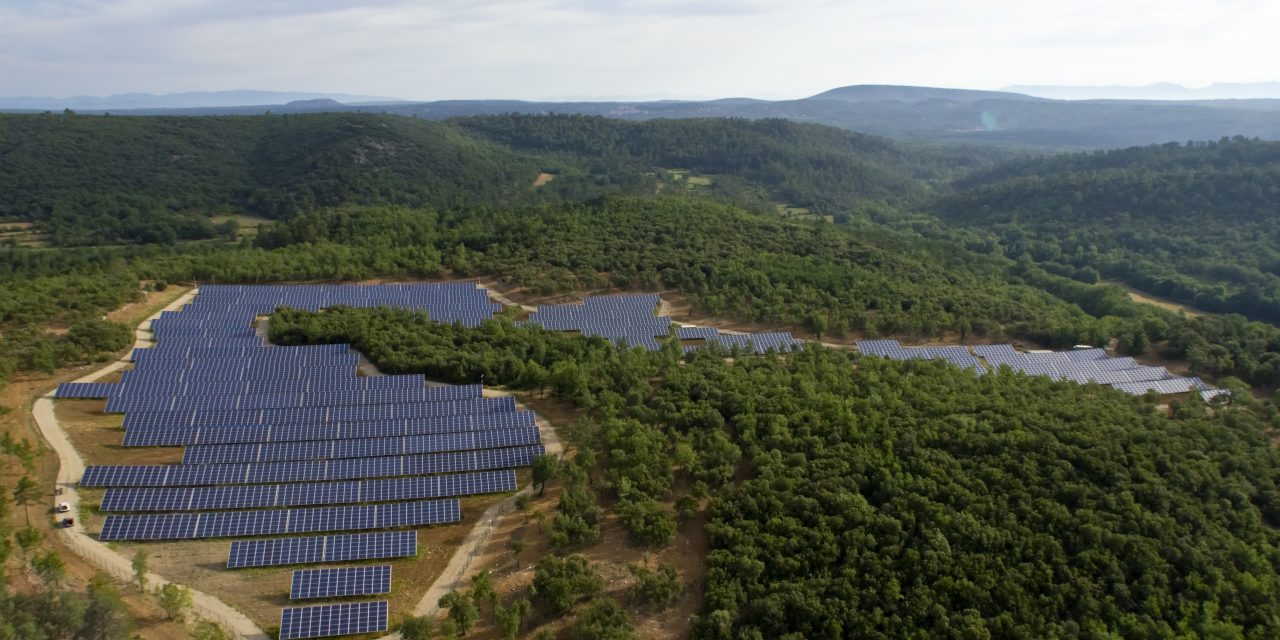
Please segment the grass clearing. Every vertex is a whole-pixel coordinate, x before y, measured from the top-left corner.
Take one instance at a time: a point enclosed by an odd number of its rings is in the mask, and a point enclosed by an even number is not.
[[[210,218],[214,224],[221,224],[234,220],[239,226],[237,234],[238,238],[250,237],[256,235],[260,227],[264,225],[272,222],[272,220],[256,216],[244,214],[231,214],[227,215],[217,215]]]
[[[1107,281],[1108,284],[1112,284],[1123,289],[1132,300],[1177,313],[1181,313],[1191,317],[1203,316],[1207,313],[1193,307],[1151,295],[1133,288],[1123,283],[1112,281]]]

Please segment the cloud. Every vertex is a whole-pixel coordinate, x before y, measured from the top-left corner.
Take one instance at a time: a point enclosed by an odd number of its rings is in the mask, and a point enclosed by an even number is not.
[[[1023,0],[894,0],[790,0],[473,0],[73,0],[69,1],[11,0],[0,6],[0,85],[6,94],[42,95],[247,88],[363,93],[420,99],[626,95],[800,97],[842,84],[869,82],[992,88],[1014,83],[1189,83],[1275,79],[1269,63],[1280,55],[1271,27],[1280,23],[1280,4],[1262,1],[1134,0],[1124,2]]]

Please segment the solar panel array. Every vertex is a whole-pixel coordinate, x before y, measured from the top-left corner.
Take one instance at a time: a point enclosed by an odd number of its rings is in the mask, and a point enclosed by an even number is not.
[[[111,383],[81,383],[70,382],[59,384],[55,391],[54,397],[66,399],[98,399],[111,397],[116,391],[119,385]]]
[[[279,640],[290,640],[387,631],[388,609],[388,601],[374,601],[309,607],[297,607],[285,608],[282,612]]]
[[[169,540],[256,536],[405,527],[459,522],[461,518],[459,500],[451,499],[354,506],[194,513],[174,513],[135,515],[107,515],[98,539],[105,541],[122,540]]]
[[[241,568],[341,562],[417,556],[417,534],[413,531],[386,532],[334,535],[311,537],[276,538],[231,542],[227,568]]]
[[[288,442],[358,438],[377,438],[498,429],[511,429],[534,426],[536,422],[533,412],[518,411],[510,413],[478,414],[401,419],[354,421],[338,421],[326,423],[265,425],[213,425],[198,427],[173,428],[153,427],[132,429],[125,433],[123,446],[175,446],[201,444],[227,444],[261,442]]]
[[[272,462],[374,457],[509,447],[540,443],[539,428],[532,426],[519,429],[493,430],[399,437],[302,441],[298,442],[194,445],[186,448],[182,464],[201,464],[255,462]]]
[[[517,482],[514,470],[501,470],[475,473],[381,479],[285,484],[236,485],[172,488],[168,487],[108,488],[104,494],[100,508],[102,512],[135,512],[196,511],[371,503],[515,491]]]
[[[971,348],[962,346],[928,347],[905,347],[895,340],[867,340],[856,343],[862,353],[898,360],[925,359],[940,359],[983,373],[1004,366],[1030,375],[1045,376],[1058,380],[1102,384],[1133,395],[1141,395],[1151,390],[1159,394],[1174,394],[1207,389],[1206,385],[1198,378],[1174,376],[1164,368],[1141,365],[1128,357],[1111,357],[1101,348],[1083,348],[1057,352],[1018,352],[1010,345],[976,345]]]
[[[534,457],[546,452],[541,444],[522,447],[400,456],[293,462],[192,465],[94,465],[87,468],[80,482],[81,487],[163,487],[329,481],[464,472],[530,466]]]
[[[584,298],[581,304],[543,305],[530,315],[528,322],[551,330],[564,331],[577,331],[586,336],[596,336],[608,339],[620,345],[656,350],[662,348],[658,338],[667,338],[672,324],[669,317],[654,315],[661,301],[657,294],[637,294],[588,297]],[[703,340],[729,349],[737,347],[761,353],[771,350],[786,351],[798,348],[802,345],[787,332],[762,333],[746,335],[722,334],[715,328],[691,327],[677,327],[676,336],[678,340]],[[687,345],[684,352],[696,349],[700,345]]]
[[[291,581],[290,600],[344,597],[363,595],[385,594],[391,591],[391,566],[387,565],[372,566],[299,570],[293,572]]]
[[[60,384],[54,397],[107,399],[106,412],[124,413],[125,446],[186,446],[182,464],[91,466],[80,484],[104,487],[101,540],[170,540],[392,529],[455,522],[462,518],[458,496],[516,490],[515,467],[528,466],[543,450],[533,413],[517,410],[513,398],[485,398],[480,385],[430,386],[421,375],[358,377],[359,356],[346,345],[266,346],[254,323],[282,306],[315,311],[336,306],[389,306],[424,311],[431,320],[476,326],[502,309],[473,283],[357,286],[204,286],[186,309],[163,313],[150,323],[158,346],[132,352],[133,368],[121,375],[120,383]],[[411,557],[417,553],[415,531],[397,531],[233,541],[228,568]],[[387,602],[366,602],[344,605],[284,609],[280,638],[316,637],[386,630]],[[303,570],[295,573],[291,598],[330,598],[389,593],[390,566]]]

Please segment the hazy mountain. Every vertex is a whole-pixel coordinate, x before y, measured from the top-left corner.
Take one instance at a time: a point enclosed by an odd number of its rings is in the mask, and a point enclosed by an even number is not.
[[[60,98],[48,97],[0,97],[0,110],[60,110],[69,108],[75,110],[183,109],[188,108],[220,108],[250,105],[276,105],[294,102],[326,99],[342,103],[389,103],[399,101],[394,98],[345,94],[243,90],[174,93],[170,94],[130,93],[103,96],[76,96]]]
[[[946,88],[894,85],[852,85],[832,89],[810,97],[809,100],[838,100],[848,102],[904,102],[911,103],[932,100],[944,100],[956,102],[971,102],[994,99],[1033,101],[1042,99],[1019,93]]]
[[[1257,83],[1215,83],[1204,87],[1192,88],[1170,83],[1159,83],[1142,86],[1068,86],[1046,85],[1017,85],[1005,87],[1004,91],[1016,92],[1044,98],[1067,100],[1092,100],[1096,99],[1176,101],[1189,100],[1240,100],[1269,98],[1273,99],[1280,98],[1280,82],[1261,82]]]
[[[939,88],[869,85],[837,88],[806,99],[777,101],[736,98],[708,101],[536,102],[513,100],[456,100],[429,102],[367,102],[363,104],[341,104],[324,97],[272,102],[241,103],[249,106],[168,107],[133,109],[72,107],[82,114],[109,112],[133,115],[243,115],[353,111],[387,113],[432,120],[494,114],[581,114],[628,120],[667,118],[724,117],[755,119],[774,118],[827,125],[901,139],[1074,150],[1089,150],[1241,136],[1280,141],[1280,100],[1084,101],[1052,100],[1011,93]],[[356,96],[341,96],[355,103]]]

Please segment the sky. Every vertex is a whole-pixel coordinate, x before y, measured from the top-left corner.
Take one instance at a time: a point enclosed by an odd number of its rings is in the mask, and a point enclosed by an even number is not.
[[[849,84],[903,84],[991,89],[1017,84],[1128,85],[1171,82],[1189,85],[1280,80],[1280,1],[1261,0],[559,0],[0,0],[0,95],[57,97],[135,92],[159,93],[245,89],[347,93],[418,100],[500,98],[542,100],[587,99],[696,99],[741,96],[769,99],[797,98]]]

